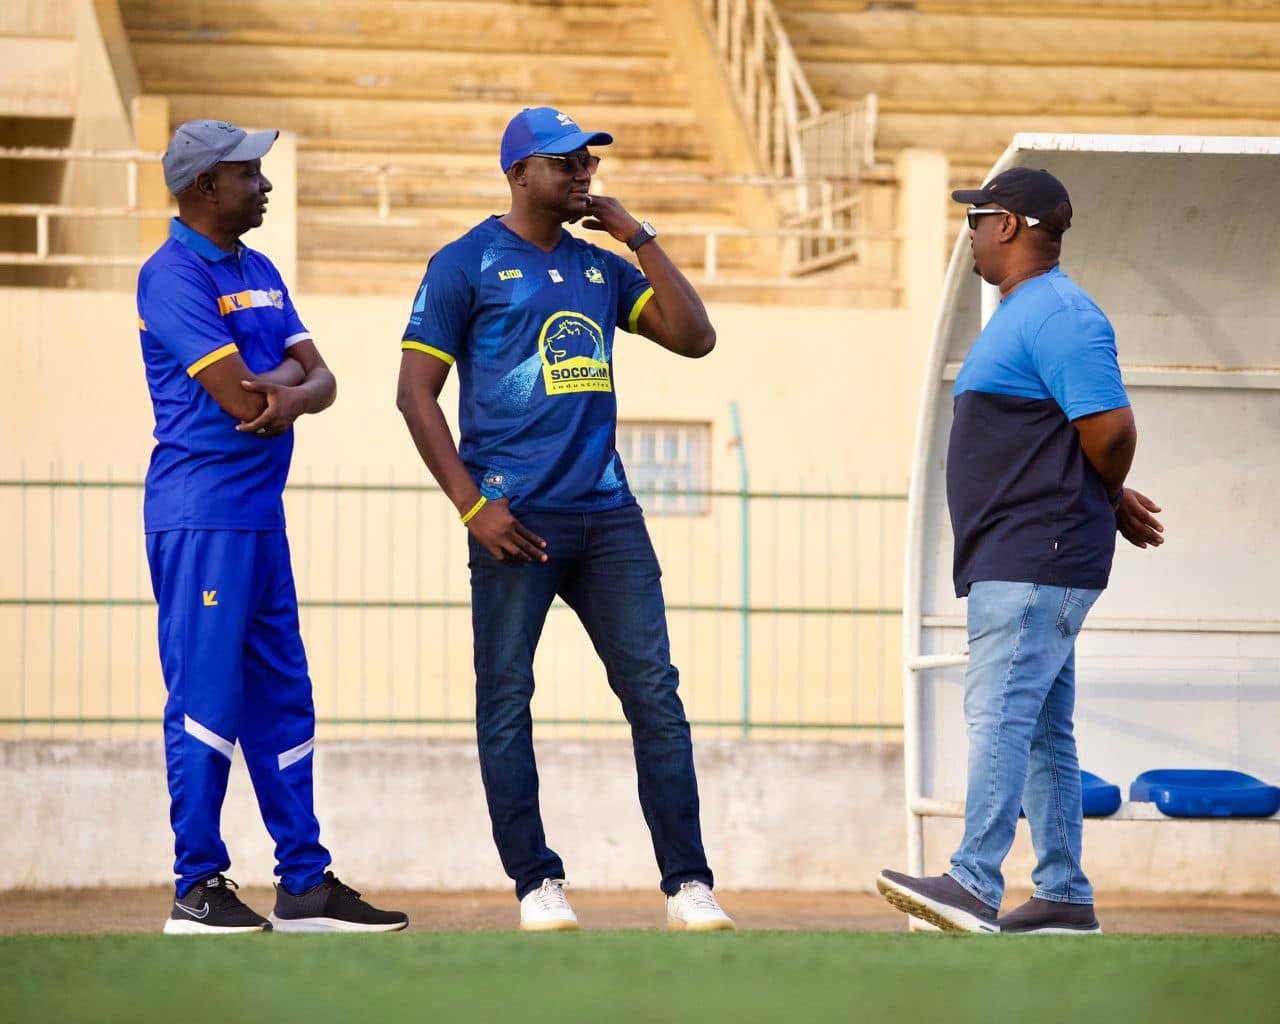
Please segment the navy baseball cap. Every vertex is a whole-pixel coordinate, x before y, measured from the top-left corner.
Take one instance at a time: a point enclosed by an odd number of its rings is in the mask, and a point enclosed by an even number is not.
[[[171,193],[176,196],[195,181],[196,177],[222,162],[245,162],[263,158],[279,135],[279,130],[268,130],[250,133],[228,122],[206,119],[189,121],[179,126],[162,158],[166,185]]]
[[[1046,170],[1019,166],[1010,168],[996,175],[980,189],[952,191],[952,197],[955,201],[972,205],[995,203],[1008,212],[1035,217],[1048,226],[1062,232],[1070,227],[1073,211],[1068,193],[1063,183]]]
[[[500,159],[502,172],[506,173],[514,163],[536,154],[563,155],[590,145],[610,145],[613,141],[612,135],[606,132],[584,132],[568,115],[549,107],[524,108],[512,118],[505,129],[501,143]]]

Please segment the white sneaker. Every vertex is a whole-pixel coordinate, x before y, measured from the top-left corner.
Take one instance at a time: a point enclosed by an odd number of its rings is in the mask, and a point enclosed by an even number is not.
[[[720,907],[712,891],[704,882],[690,881],[682,884],[679,892],[667,898],[667,928],[673,930],[703,931],[736,930],[734,922]]]
[[[576,916],[564,893],[564,889],[568,883],[563,879],[544,879],[539,888],[527,894],[520,902],[520,929],[528,931],[565,931],[578,930],[579,926]]]

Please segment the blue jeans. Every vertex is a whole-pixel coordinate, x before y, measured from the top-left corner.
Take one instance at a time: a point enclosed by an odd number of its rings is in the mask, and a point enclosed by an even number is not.
[[[1002,864],[1014,839],[1021,804],[1028,819],[1037,860],[1033,876],[1037,898],[1080,905],[1093,903],[1093,890],[1081,867],[1083,818],[1080,773],[1072,722],[1075,693],[1074,649],[1076,637],[1100,591],[1024,583],[988,581],[972,584],[968,599],[969,666],[966,673],[964,706],[969,745],[964,839],[952,859],[949,874],[977,898],[998,909],[1003,895]]]
[[[689,727],[677,690],[680,677],[671,662],[659,565],[638,505],[594,513],[520,513],[520,522],[547,541],[548,562],[503,565],[470,537],[470,552],[478,743],[483,783],[498,853],[520,899],[546,879],[564,877],[563,861],[547,846],[540,813],[530,705],[534,690],[533,657],[551,602],[558,595],[577,613],[605,667],[610,684],[631,727],[641,807],[652,838],[665,894],[674,894],[686,880],[713,881],[702,845],[699,802]]]

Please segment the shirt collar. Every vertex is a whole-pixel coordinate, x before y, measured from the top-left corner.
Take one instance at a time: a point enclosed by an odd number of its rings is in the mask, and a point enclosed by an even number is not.
[[[213,241],[181,222],[178,218],[174,216],[170,223],[170,237],[191,250],[208,262],[217,262],[231,258],[237,255],[239,243],[232,252],[227,252],[219,248]]]

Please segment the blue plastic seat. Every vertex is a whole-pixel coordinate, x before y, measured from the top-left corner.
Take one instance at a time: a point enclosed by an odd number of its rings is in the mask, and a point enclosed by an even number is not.
[[[1114,814],[1121,804],[1121,793],[1119,787],[1091,773],[1081,770],[1083,816],[1088,817],[1102,817]],[[1020,817],[1025,817],[1025,811],[1020,809]]]
[[[1268,785],[1254,777],[1237,771],[1161,769],[1143,772],[1130,786],[1130,801],[1153,802],[1161,812],[1172,817],[1197,818],[1235,817],[1270,817],[1280,810],[1280,788]]]
[[[1103,817],[1115,813],[1122,801],[1120,788],[1089,772],[1081,770],[1083,814],[1087,817]]]

